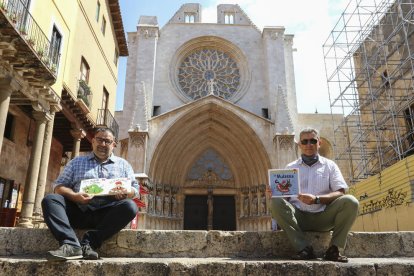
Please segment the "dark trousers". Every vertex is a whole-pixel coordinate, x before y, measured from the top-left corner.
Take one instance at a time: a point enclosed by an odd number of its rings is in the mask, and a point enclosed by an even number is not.
[[[104,241],[124,228],[135,216],[138,211],[138,208],[133,200],[126,199],[115,202],[114,205],[96,210],[92,210],[82,211],[78,206],[61,195],[57,194],[48,194],[42,201],[42,205],[44,220],[51,231],[54,237],[58,240],[60,245],[65,244],[69,244],[75,246],[83,245],[89,243],[91,247],[95,249],[99,248]],[[93,229],[86,232],[80,243],[73,229]]]

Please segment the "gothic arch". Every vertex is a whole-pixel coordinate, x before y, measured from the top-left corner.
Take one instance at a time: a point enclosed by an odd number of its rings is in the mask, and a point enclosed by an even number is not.
[[[211,101],[202,105],[198,105],[184,114],[177,120],[173,124],[163,136],[157,146],[150,162],[149,175],[154,182],[178,186],[185,182],[187,174],[195,160],[205,151],[209,148],[213,149],[224,158],[232,173],[237,188],[267,183],[267,170],[271,167],[269,158],[261,141],[251,127],[240,117],[219,102]]]
[[[319,150],[320,155],[321,155],[327,158],[332,159],[333,159],[333,148],[331,144],[326,138],[322,137],[321,138],[321,146]]]

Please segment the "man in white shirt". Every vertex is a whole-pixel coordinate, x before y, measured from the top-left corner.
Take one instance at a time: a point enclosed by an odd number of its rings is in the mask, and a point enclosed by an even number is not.
[[[272,198],[271,207],[272,217],[277,220],[278,224],[288,236],[289,240],[298,253],[292,257],[293,259],[304,260],[314,259],[315,257],[312,246],[304,235],[304,231],[333,231],[331,242],[324,256],[325,260],[341,262],[348,262],[347,257],[343,256],[339,253],[339,249],[345,247],[347,236],[357,216],[359,202],[353,195],[344,195],[348,187],[337,165],[333,161],[319,155],[318,151],[321,143],[318,131],[312,128],[305,128],[300,133],[300,140],[298,144],[302,153],[301,157],[297,160],[287,165],[289,169],[295,168],[299,169],[300,194],[296,197],[291,197],[290,199],[278,198]]]

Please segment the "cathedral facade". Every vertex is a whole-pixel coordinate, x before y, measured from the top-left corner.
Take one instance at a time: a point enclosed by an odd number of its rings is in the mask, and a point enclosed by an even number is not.
[[[185,4],[175,14],[166,25],[159,29],[156,16],[140,16],[136,32],[128,33],[129,54],[128,58],[123,110],[115,114],[120,127],[118,153],[129,161],[149,192],[144,197],[147,206],[140,211],[138,227],[142,229],[252,230],[259,231],[270,230],[271,226],[267,188],[269,168],[281,168],[299,156],[294,136],[307,124],[320,129],[324,146],[322,150],[327,157],[332,157],[331,134],[329,127],[331,116],[319,114],[298,114],[297,109],[293,60],[293,35],[285,34],[283,27],[267,27],[260,31],[238,5],[218,5],[217,10],[217,23],[202,23],[200,4]]]

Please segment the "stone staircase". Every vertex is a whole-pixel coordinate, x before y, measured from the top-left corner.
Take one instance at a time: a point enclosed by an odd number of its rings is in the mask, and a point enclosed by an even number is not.
[[[233,232],[215,231],[124,230],[104,243],[99,252],[102,258],[97,261],[78,260],[63,262],[49,262],[45,260],[45,252],[55,249],[59,246],[47,229],[0,228],[0,275],[147,275],[189,275],[261,275],[398,275],[414,275],[414,232],[386,232],[378,233],[356,232],[351,233],[348,239],[348,245],[344,253],[350,258],[349,264],[328,262],[321,259],[309,261],[293,261],[288,258],[293,252],[283,232],[247,232],[237,231]],[[322,256],[330,241],[329,233],[307,233],[319,257]]]

